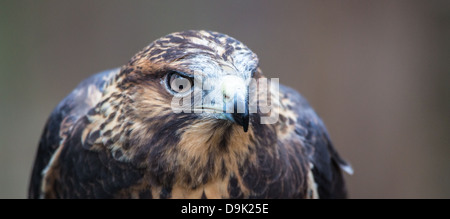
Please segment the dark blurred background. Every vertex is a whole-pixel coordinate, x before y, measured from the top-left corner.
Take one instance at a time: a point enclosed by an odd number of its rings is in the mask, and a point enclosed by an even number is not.
[[[355,175],[346,177],[351,198],[450,198],[450,7],[449,1],[260,1],[120,1],[112,0],[42,1],[0,0],[0,198],[25,198],[31,169],[42,128],[53,107],[84,78],[99,71],[123,65],[139,50],[157,38],[172,32],[191,29],[207,29],[226,33],[243,42],[259,55],[262,71],[269,77],[278,77],[282,83],[293,87],[307,97],[327,125],[335,145],[342,155],[353,164]]]

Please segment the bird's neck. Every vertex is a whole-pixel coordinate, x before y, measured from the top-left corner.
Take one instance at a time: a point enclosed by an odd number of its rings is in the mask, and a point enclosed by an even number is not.
[[[226,121],[211,121],[207,122],[198,122],[187,127],[179,132],[179,142],[170,149],[172,153],[172,161],[170,170],[176,171],[175,176],[174,183],[184,185],[190,187],[196,187],[206,183],[211,180],[224,178],[232,174],[237,174],[241,165],[252,156],[251,151],[255,151],[251,142],[253,133],[250,129],[246,134],[241,127]]]

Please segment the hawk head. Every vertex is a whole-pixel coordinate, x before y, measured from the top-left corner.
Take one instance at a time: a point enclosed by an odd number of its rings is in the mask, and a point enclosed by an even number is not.
[[[150,167],[157,183],[177,182],[194,187],[218,175],[223,175],[236,168],[238,163],[245,160],[252,149],[249,145],[253,138],[252,121],[257,119],[255,115],[249,116],[249,84],[252,78],[262,77],[259,71],[257,56],[242,43],[226,35],[208,31],[185,31],[171,34],[156,40],[133,57],[106,89],[102,100],[89,120],[93,123],[90,133],[84,136],[95,136],[93,142],[102,143],[108,147],[116,159],[130,161],[142,167]],[[101,130],[94,135],[92,130]]]
[[[132,88],[133,92],[140,94],[134,98],[138,103],[141,111],[158,111],[157,115],[151,113],[142,117],[170,115],[175,119],[179,117],[184,118],[188,117],[196,122],[216,123],[222,125],[240,125],[247,133],[249,122],[248,97],[250,80],[257,70],[258,64],[257,56],[242,43],[226,35],[214,32],[204,31],[187,31],[170,34],[157,40],[133,57],[123,71],[124,79],[118,82],[125,89]],[[194,115],[183,115],[187,113]],[[181,115],[174,115],[181,112]]]

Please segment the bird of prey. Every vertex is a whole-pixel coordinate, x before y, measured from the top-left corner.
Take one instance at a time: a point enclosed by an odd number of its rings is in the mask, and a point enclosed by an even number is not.
[[[338,154],[332,144],[324,124],[307,102],[298,92],[280,84],[278,89],[270,89],[268,94],[273,110],[263,113],[261,109],[250,111],[250,80],[255,79],[264,79],[256,54],[241,42],[224,34],[202,30],[172,33],[153,42],[138,53],[124,66],[93,75],[82,82],[55,108],[47,122],[40,140],[29,187],[29,198],[346,198],[346,189],[341,170],[351,173],[352,169]],[[175,113],[173,100],[192,93],[191,99],[180,99],[186,103],[194,103],[190,109],[205,110],[199,113],[184,111]],[[279,115],[274,123],[265,123],[261,120],[270,114]],[[244,107],[237,111],[237,105]],[[228,112],[230,105],[234,111]],[[209,87],[201,90],[197,87]]]

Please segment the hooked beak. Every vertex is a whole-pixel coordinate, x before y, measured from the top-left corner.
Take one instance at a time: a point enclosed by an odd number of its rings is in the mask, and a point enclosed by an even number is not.
[[[227,119],[243,127],[244,132],[248,132],[249,122],[249,92],[248,87],[244,81],[240,78],[233,76],[228,76],[223,79],[222,86],[222,96],[223,94],[225,116]]]
[[[235,97],[234,106],[234,112],[232,113],[232,117],[235,123],[242,126],[245,133],[246,132],[248,131],[249,121],[249,108],[248,99],[248,95],[247,93],[245,100],[240,100],[236,98]],[[242,112],[238,112],[238,105],[243,103],[244,105],[244,111]]]

